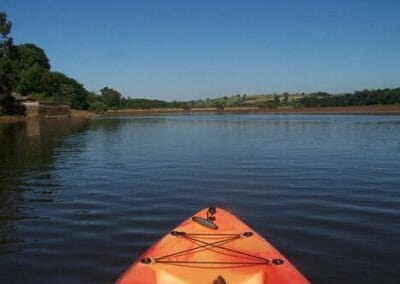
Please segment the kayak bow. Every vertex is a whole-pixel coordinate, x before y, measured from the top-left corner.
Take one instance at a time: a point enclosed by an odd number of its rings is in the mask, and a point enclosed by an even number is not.
[[[156,283],[174,283],[178,284],[197,283],[223,284],[238,283],[254,284],[259,283],[309,283],[307,279],[281,254],[269,243],[248,226],[230,213],[222,209],[210,207],[202,210],[186,220],[151,247],[118,279],[117,283],[151,284]]]

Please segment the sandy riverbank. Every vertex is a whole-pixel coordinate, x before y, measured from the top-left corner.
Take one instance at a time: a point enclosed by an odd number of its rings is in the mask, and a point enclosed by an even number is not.
[[[265,109],[253,108],[252,107],[246,108],[225,108],[222,112],[214,108],[200,108],[188,110],[178,109],[159,109],[141,110],[133,109],[108,111],[101,116],[137,115],[180,114],[202,114],[221,113],[244,114],[348,114],[371,115],[400,115],[400,105],[372,105],[368,106],[357,106],[335,107],[300,108]]]
[[[7,123],[13,123],[26,120],[26,117],[24,116],[17,116],[3,115],[5,116],[0,116],[0,123],[6,124]]]
[[[1,124],[14,123],[22,121],[38,119],[84,119],[93,118],[99,116],[99,115],[95,113],[90,111],[78,110],[71,110],[71,115],[69,116],[51,116],[43,117],[33,116],[11,115],[6,115],[0,116],[0,122]]]
[[[99,116],[99,115],[93,112],[85,110],[71,110],[71,118],[93,118]]]
[[[177,109],[152,109],[148,110],[132,109],[109,111],[99,114],[90,111],[76,110],[71,110],[71,116],[67,117],[63,116],[57,117],[57,116],[45,118],[46,119],[86,119],[104,116],[129,116],[152,115],[181,114],[213,114],[217,113],[228,114],[343,114],[366,115],[400,115],[400,105],[381,105],[359,106],[333,107],[303,108],[261,109],[251,107],[247,108],[226,108],[221,112],[214,108],[198,108],[189,110]],[[37,117],[17,116],[10,116],[0,116],[0,123],[13,123],[30,119],[37,119]]]

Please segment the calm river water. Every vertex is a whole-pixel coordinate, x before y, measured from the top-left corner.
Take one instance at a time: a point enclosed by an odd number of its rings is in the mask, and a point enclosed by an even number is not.
[[[111,283],[150,245],[185,218],[202,208],[212,205],[220,206],[234,213],[270,241],[314,283],[399,283],[400,276],[400,116],[298,115],[180,115],[170,116],[104,118],[84,121],[52,120],[30,121],[0,126],[0,283]]]

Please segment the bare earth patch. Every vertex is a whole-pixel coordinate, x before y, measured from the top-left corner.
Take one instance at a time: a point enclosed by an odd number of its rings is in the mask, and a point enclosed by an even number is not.
[[[74,118],[91,118],[99,116],[95,113],[90,111],[84,110],[77,110],[71,109],[71,117]]]

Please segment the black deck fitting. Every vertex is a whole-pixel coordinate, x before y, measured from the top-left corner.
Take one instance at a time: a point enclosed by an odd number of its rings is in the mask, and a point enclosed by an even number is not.
[[[151,258],[143,258],[142,260],[141,258],[141,263],[145,264],[149,264],[153,262],[152,261]]]
[[[283,260],[279,259],[273,259],[272,262],[274,265],[281,265],[285,262]]]
[[[179,236],[184,236],[186,233],[182,231],[171,231],[171,235],[181,237]]]
[[[213,215],[216,213],[216,209],[217,208],[210,206],[208,210],[208,213],[212,215]]]
[[[253,235],[253,233],[251,232],[244,232],[243,235],[245,237],[249,237]]]

